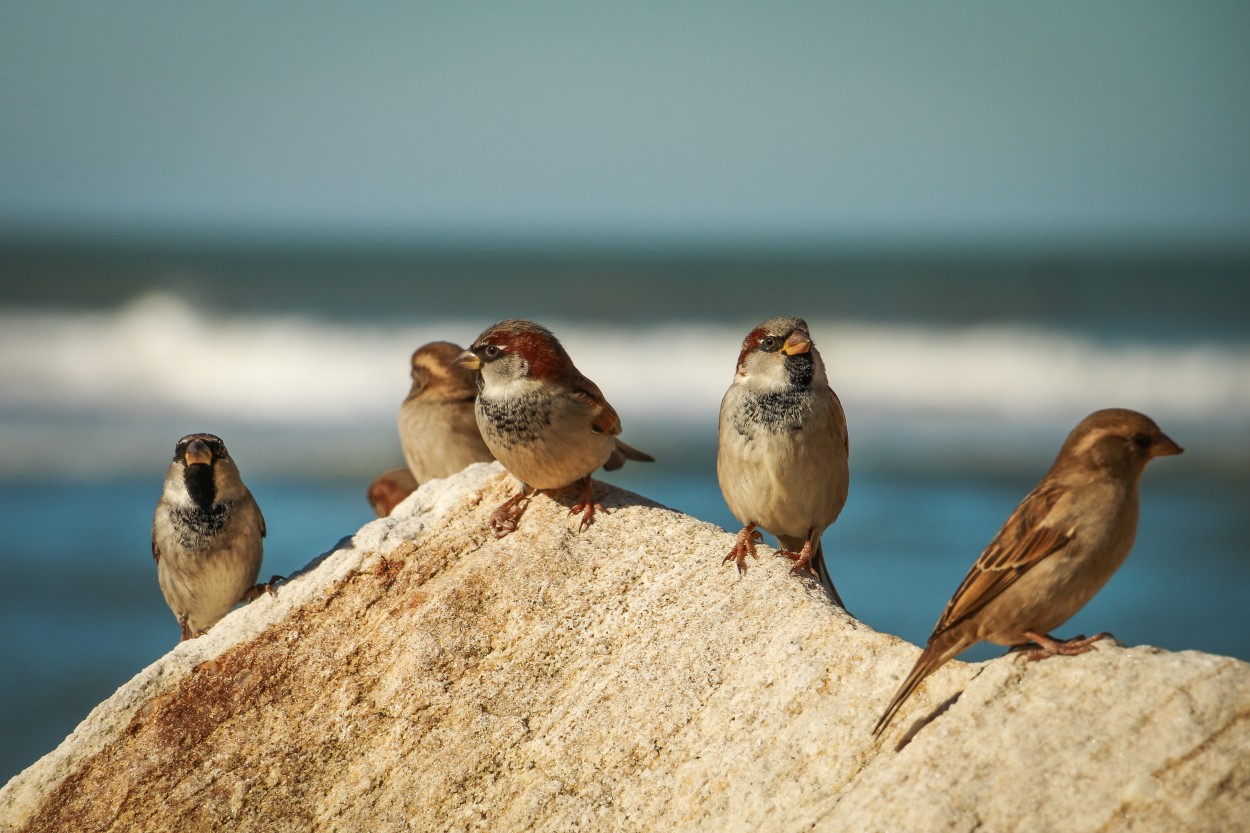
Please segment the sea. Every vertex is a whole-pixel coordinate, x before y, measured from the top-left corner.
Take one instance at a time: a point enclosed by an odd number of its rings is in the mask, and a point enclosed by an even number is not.
[[[150,550],[150,522],[174,444],[184,434],[205,430],[223,436],[268,521],[263,576],[293,574],[373,518],[364,491],[376,473],[402,464],[394,416],[407,391],[409,354],[422,343],[445,339],[464,345],[497,319],[522,316],[549,326],[621,414],[625,440],[657,458],[601,477],[733,532],[739,527],[720,496],[715,470],[717,412],[744,336],[757,322],[781,314],[805,317],[849,418],[852,482],[847,506],[824,540],[832,572],[850,611],[872,627],[923,644],[949,597],[1008,514],[1047,469],[1068,431],[1093,409],[1128,406],[1153,416],[1186,453],[1153,461],[1143,477],[1141,518],[1135,550],[1106,588],[1056,635],[1112,631],[1124,644],[1250,656],[1250,252],[1099,250],[906,250],[805,247],[749,248],[730,241],[681,247],[342,244],[320,240],[67,242],[49,239],[0,243],[0,568],[0,782],[59,745],[96,704],[175,645],[179,629],[160,594]],[[674,556],[700,559],[728,585],[741,579],[717,551]],[[981,645],[964,658],[986,660],[1002,650]]]

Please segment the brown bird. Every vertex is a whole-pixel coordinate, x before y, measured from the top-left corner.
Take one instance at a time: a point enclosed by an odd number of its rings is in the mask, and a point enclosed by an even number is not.
[[[1089,601],[1125,560],[1134,540],[1138,517],[1138,482],[1146,464],[1155,457],[1180,454],[1183,450],[1146,415],[1127,409],[1097,410],[1079,423],[1068,436],[1049,471],[1010,516],[980,557],[950,600],[918,661],[873,730],[879,735],[926,676],[973,644],[983,640],[1027,651],[1030,659],[1085,653],[1108,633],[1062,641],[1049,635]]]
[[[395,468],[387,471],[378,476],[371,484],[367,492],[367,499],[379,518],[388,516],[396,506],[417,488],[418,484],[408,468]]]
[[[159,584],[165,599],[180,624],[182,641],[203,634],[242,601],[250,600],[271,585],[255,585],[262,560],[265,520],[220,437],[202,433],[187,435],[178,441],[155,513],[152,532],[152,553],[157,563]]]
[[[555,491],[579,483],[582,491],[570,514],[581,512],[580,530],[584,531],[593,521],[596,506],[590,474],[601,466],[610,471],[621,467],[627,460],[654,461],[650,456],[619,441],[621,421],[596,384],[579,373],[562,345],[550,331],[527,320],[504,320],[487,329],[459,359],[461,365],[477,373],[476,420],[490,452],[523,484],[520,492],[496,509],[489,520],[494,534],[501,538],[514,530],[530,499],[539,491]]]
[[[474,412],[474,405],[477,389],[474,372],[455,363],[462,351],[460,347],[448,342],[431,342],[417,349],[411,356],[412,386],[398,413],[398,430],[407,465],[417,483],[447,477],[476,462],[487,462],[493,459],[491,452],[482,439]]]
[[[821,543],[822,532],[837,519],[846,501],[849,487],[849,445],[846,420],[840,401],[828,383],[824,364],[803,319],[779,317],[761,323],[744,338],[734,378],[721,403],[717,468],[718,478],[727,506],[744,527],[724,561],[736,561],[739,572],[746,572],[745,555],[756,557],[755,544],[761,527],[779,538],[780,554],[796,561],[792,571],[816,576],[835,603],[844,607],[827,570]]]

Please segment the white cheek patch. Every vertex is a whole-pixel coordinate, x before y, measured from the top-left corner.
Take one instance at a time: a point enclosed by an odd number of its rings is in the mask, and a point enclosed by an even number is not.
[[[486,383],[486,392],[492,397],[502,397],[511,398],[531,395],[539,391],[542,383],[524,376],[516,376],[510,377],[502,374],[484,371],[483,377]]]
[[[735,379],[756,392],[769,392],[785,390],[788,386],[788,380],[785,372],[784,363],[771,354],[752,352],[747,356]]]
[[[172,506],[179,507],[194,507],[189,491],[183,486],[181,487],[176,484],[166,484],[163,493],[164,500]]]

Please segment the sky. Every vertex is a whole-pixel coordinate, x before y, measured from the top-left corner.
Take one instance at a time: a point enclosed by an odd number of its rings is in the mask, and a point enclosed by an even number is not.
[[[0,239],[32,235],[251,235],[624,241],[954,243],[1102,243],[1244,248],[1250,232],[1250,4],[1102,2],[999,3],[863,2],[422,3],[78,2],[6,3],[0,47]]]

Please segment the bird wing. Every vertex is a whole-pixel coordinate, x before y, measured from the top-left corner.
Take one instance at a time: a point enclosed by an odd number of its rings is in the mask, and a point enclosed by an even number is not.
[[[1048,523],[1049,517],[1065,490],[1053,484],[1041,484],[1021,502],[980,556],[949,602],[934,631],[934,637],[974,614],[1009,587],[1023,574],[1046,558],[1065,547],[1072,540],[1074,529]]]
[[[592,381],[582,376],[572,381],[573,396],[588,406],[591,410],[591,425],[594,432],[615,436],[621,433],[621,422],[617,413],[607,401],[598,386]]]
[[[835,416],[834,425],[834,429],[839,435],[845,452],[849,457],[849,434],[846,421],[845,414],[838,397],[831,387],[827,386],[826,389],[829,397],[832,401],[833,412]]]

